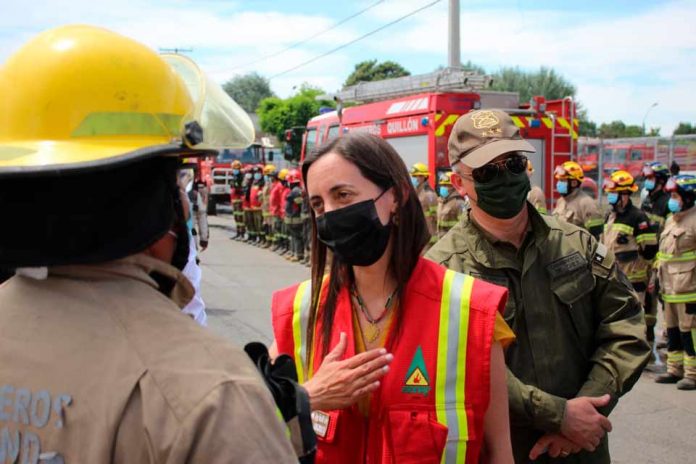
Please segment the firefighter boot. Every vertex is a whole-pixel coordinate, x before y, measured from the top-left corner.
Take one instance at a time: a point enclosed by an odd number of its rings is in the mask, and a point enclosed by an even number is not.
[[[683,363],[684,373],[684,378],[677,383],[677,388],[680,390],[696,390],[696,355],[693,338],[692,337],[692,332],[696,332],[694,329],[693,331],[681,332],[682,341],[684,348],[684,359]]]
[[[668,351],[667,360],[667,372],[654,378],[656,383],[671,384],[676,383],[684,377],[684,349],[681,334],[678,327],[667,328]]]

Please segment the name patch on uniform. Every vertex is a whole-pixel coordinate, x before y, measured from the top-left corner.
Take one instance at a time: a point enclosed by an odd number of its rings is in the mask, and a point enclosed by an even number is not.
[[[559,259],[553,262],[547,266],[547,271],[552,279],[554,279],[566,275],[583,268],[586,268],[588,263],[580,253],[576,251],[570,255]]]
[[[33,463],[38,462],[42,454],[41,447],[42,428],[49,427],[59,429],[64,427],[64,419],[65,409],[71,405],[72,401],[71,396],[66,394],[52,395],[48,390],[32,391],[26,388],[20,388],[9,385],[1,385],[0,390],[0,463],[11,462],[22,462]],[[26,430],[29,426],[33,427],[34,431]]]
[[[422,348],[418,346],[407,372],[402,389],[402,392],[408,394],[420,394],[424,396],[427,396],[431,389],[429,379],[423,355]]]
[[[330,420],[330,415],[325,413],[321,411],[312,411],[311,416],[314,431],[316,435],[322,438],[326,438],[327,432],[329,428]]]

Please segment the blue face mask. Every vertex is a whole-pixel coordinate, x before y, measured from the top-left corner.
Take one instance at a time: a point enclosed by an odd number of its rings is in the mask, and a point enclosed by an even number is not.
[[[233,169],[232,171],[234,175],[238,175],[240,174],[240,170],[238,169]]]
[[[259,173],[255,173],[254,175],[254,179],[256,180],[260,180],[262,177],[263,176]]]
[[[416,177],[411,177],[411,181],[414,187],[418,187],[419,183],[419,179]]]
[[[560,195],[566,195],[568,192],[568,181],[564,180],[558,180],[556,184],[556,188]]]
[[[679,200],[674,198],[670,198],[668,202],[668,209],[673,213],[677,213],[681,211],[682,207]]]
[[[440,186],[439,189],[439,193],[442,198],[444,198],[448,197],[449,193],[449,191],[448,187],[444,186]]]
[[[607,194],[607,199],[609,204],[614,205],[618,202],[619,196],[620,195],[616,192],[611,192]]]
[[[646,179],[644,183],[644,188],[649,191],[652,191],[655,187],[655,180],[653,179]]]

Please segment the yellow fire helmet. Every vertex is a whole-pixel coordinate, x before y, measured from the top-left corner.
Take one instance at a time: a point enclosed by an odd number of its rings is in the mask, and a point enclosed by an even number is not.
[[[56,28],[40,34],[21,48],[6,61],[0,73],[0,175],[25,174],[95,168],[153,156],[170,155],[193,156],[208,149],[214,134],[230,127],[252,127],[233,132],[239,139],[236,146],[246,146],[253,141],[253,127],[246,113],[228,113],[224,119],[207,109],[215,105],[215,92],[202,83],[195,94],[186,78],[182,78],[176,69],[151,49],[133,40],[104,29],[81,24]],[[203,74],[198,71],[200,83],[204,82]]]
[[[439,178],[439,184],[442,185],[446,185],[451,186],[452,184],[451,180],[452,172],[453,171],[447,171],[443,173],[442,173]]]
[[[275,165],[271,164],[267,164],[264,168],[263,171],[264,175],[271,175],[276,173],[277,169]]]
[[[412,167],[411,172],[410,170],[410,175],[416,177],[420,176],[423,177],[429,177],[430,173],[427,166],[423,163],[415,163]]]
[[[611,178],[604,183],[604,190],[607,192],[636,192],[639,187],[635,184],[633,176],[629,172],[622,170],[618,170],[611,174]]]
[[[288,173],[289,172],[288,169],[284,168],[279,171],[278,176],[279,180],[283,181],[285,180]]]
[[[567,161],[561,165],[556,167],[555,173],[555,178],[562,180],[573,179],[582,182],[584,179],[584,173],[581,166],[577,162],[571,161]]]

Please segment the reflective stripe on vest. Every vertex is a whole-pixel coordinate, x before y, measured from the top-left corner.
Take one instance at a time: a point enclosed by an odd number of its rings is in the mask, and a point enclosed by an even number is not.
[[[444,276],[441,301],[438,344],[435,408],[438,422],[448,427],[448,436],[445,450],[443,454],[442,463],[452,464],[465,462],[467,446],[468,430],[467,414],[465,408],[466,355],[468,336],[470,300],[474,282],[473,278],[448,270]],[[459,408],[453,407],[460,404]]]
[[[604,229],[605,233],[609,231],[610,230],[615,230],[623,233],[627,235],[632,236],[633,234],[633,227],[624,224],[618,223],[614,223],[610,225],[608,224],[604,224]]]
[[[308,280],[301,283],[298,288],[294,298],[292,323],[293,329],[294,357],[298,378],[298,382],[301,386],[310,376],[309,367],[307,357],[307,349],[306,345],[308,330],[308,323],[311,299],[311,281]]]

